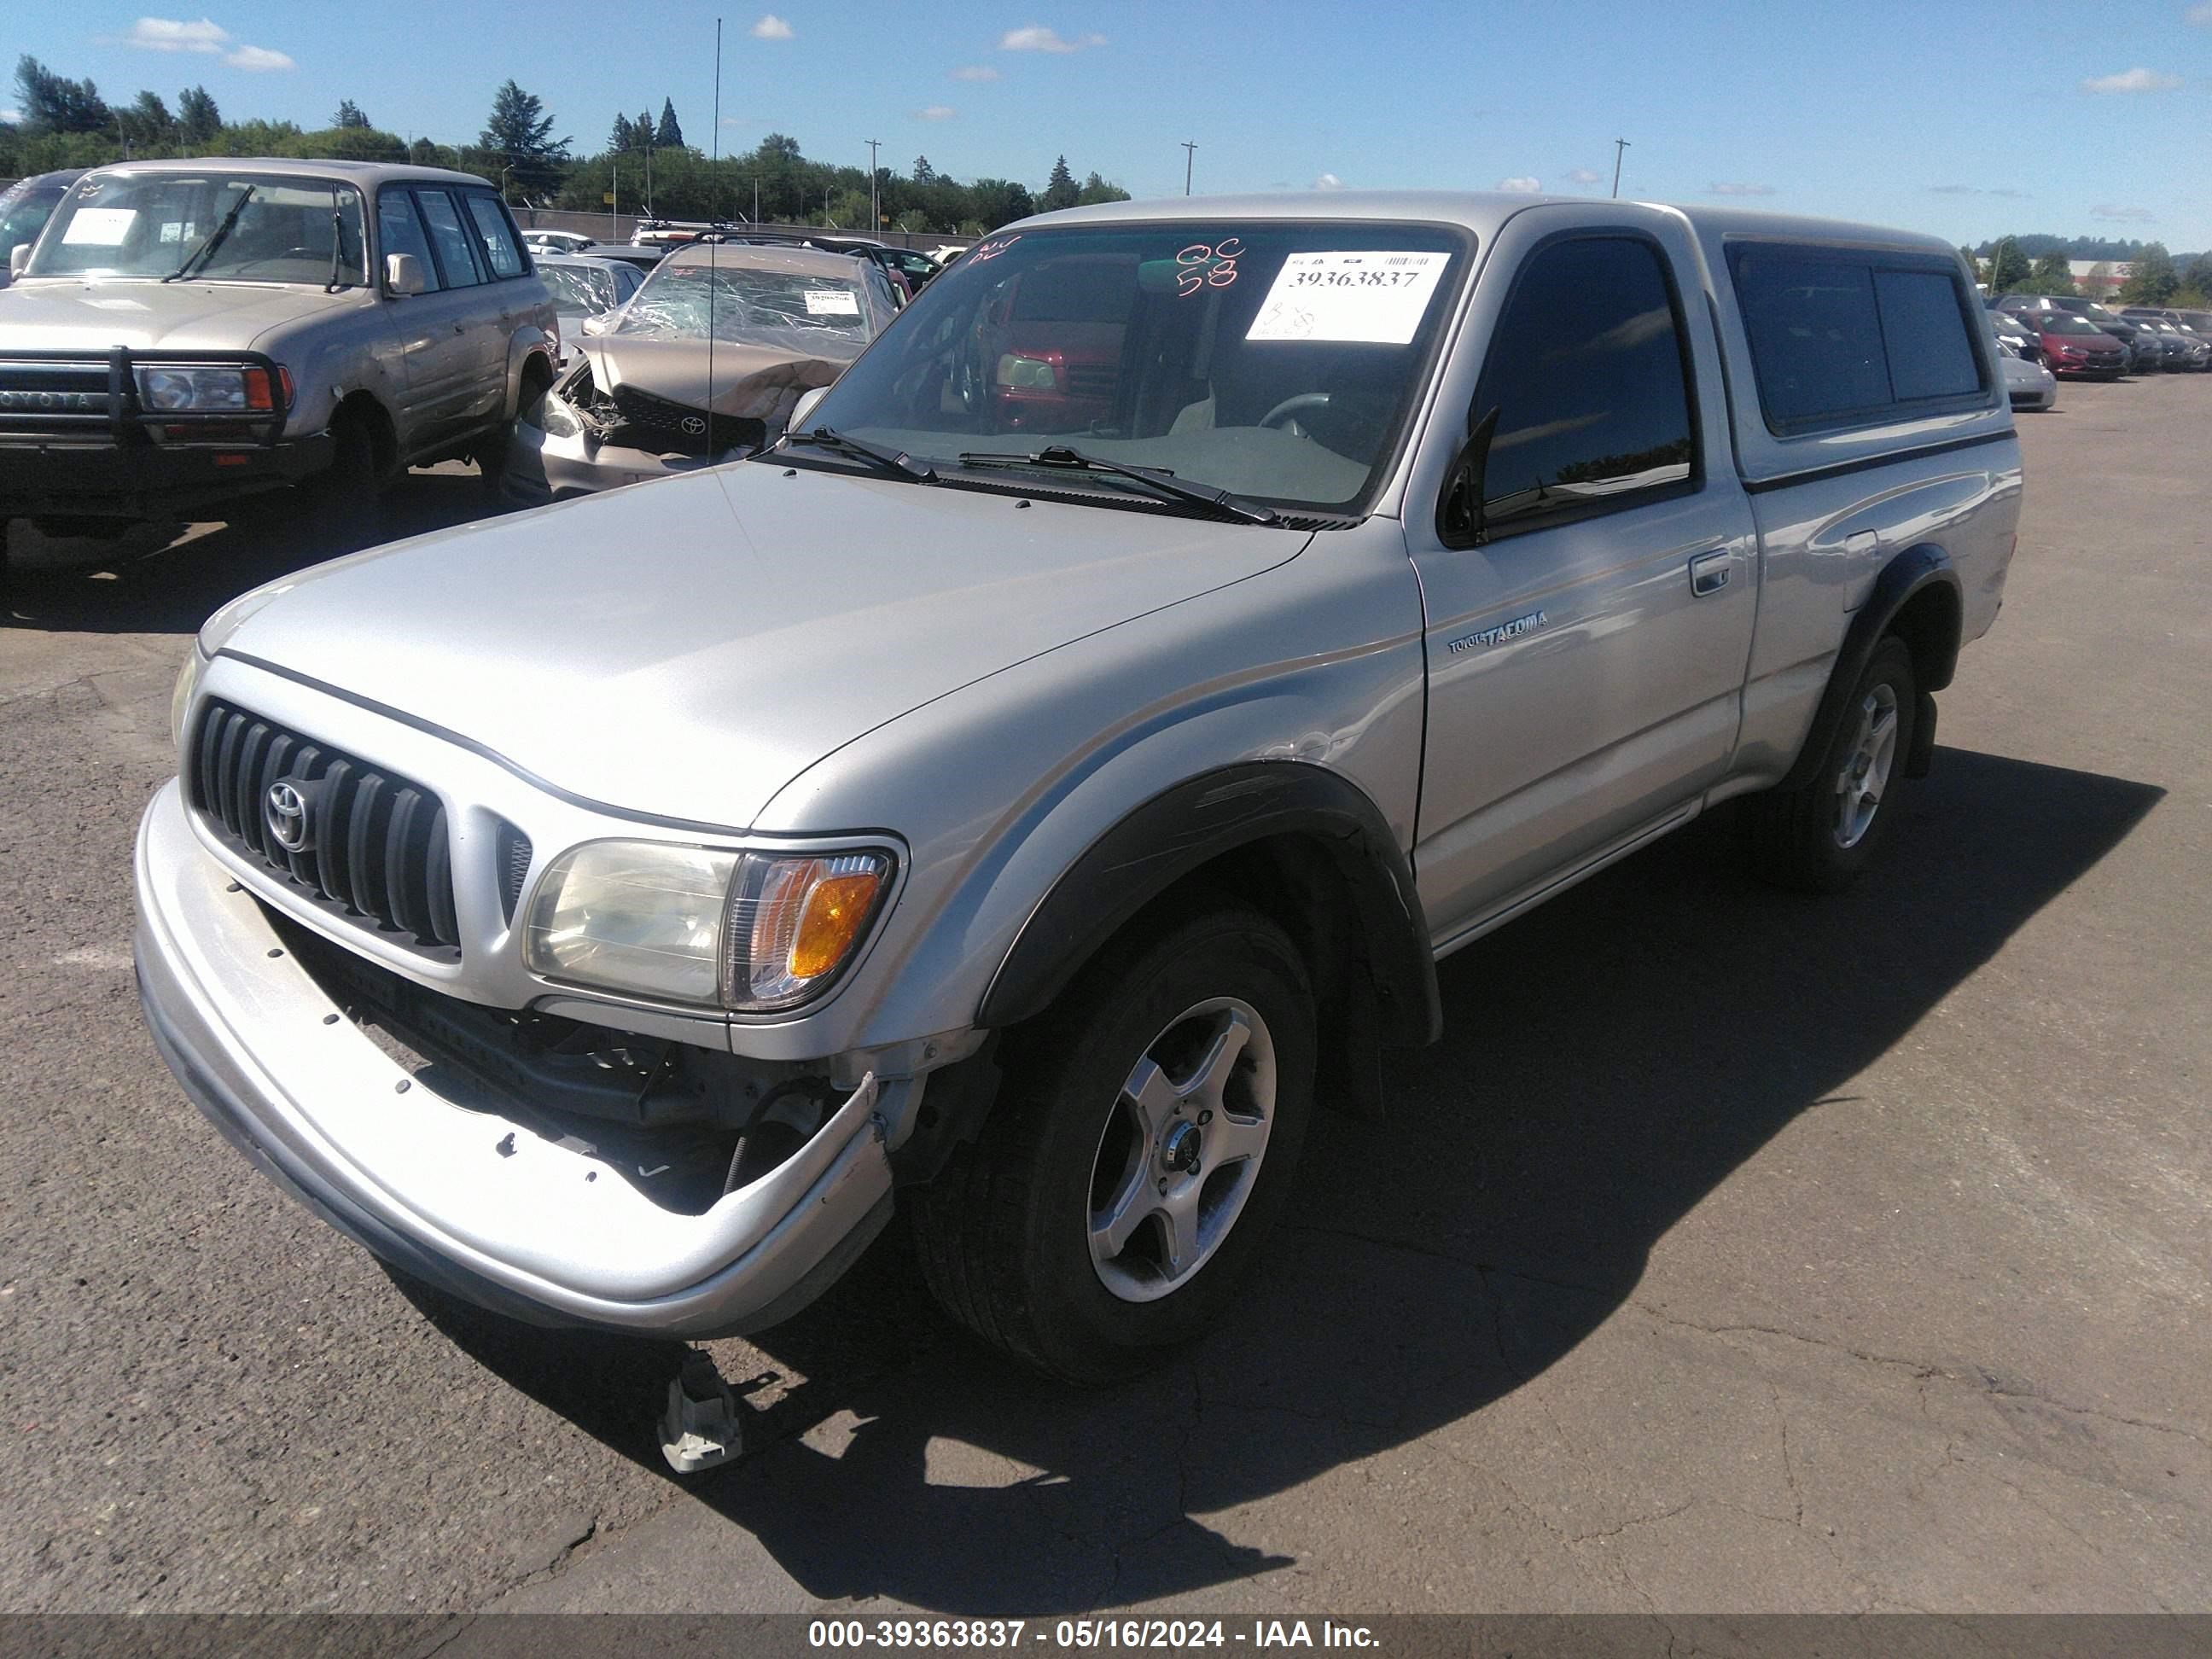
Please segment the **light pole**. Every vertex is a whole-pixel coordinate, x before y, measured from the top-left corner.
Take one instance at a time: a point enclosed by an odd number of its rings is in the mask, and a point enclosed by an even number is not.
[[[1194,151],[1197,147],[1194,142],[1185,141],[1180,145],[1187,150],[1186,178],[1186,197],[1192,195],[1192,179],[1194,163]]]
[[[1612,197],[1617,199],[1623,154],[1631,142],[1618,137],[1614,142],[1616,145],[1616,164],[1612,189]]]
[[[870,186],[870,209],[871,219],[869,234],[872,238],[877,234],[881,220],[878,187],[878,179],[877,155],[881,141],[871,139],[866,141],[871,151]]]
[[[501,168],[501,178],[500,189],[503,203],[507,199],[507,179],[513,169],[513,164],[509,163]]]

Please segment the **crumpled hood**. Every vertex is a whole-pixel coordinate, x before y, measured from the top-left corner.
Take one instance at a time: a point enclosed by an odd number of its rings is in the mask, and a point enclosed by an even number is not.
[[[857,347],[848,356],[805,356],[726,340],[714,342],[711,368],[706,340],[615,335],[578,337],[581,349],[591,363],[595,385],[605,392],[625,386],[691,408],[709,409],[718,414],[769,421],[777,428],[800,392],[834,383],[858,354]]]
[[[307,571],[220,644],[228,652],[265,661],[448,729],[568,792],[622,810],[735,829],[747,827],[785,784],[828,753],[888,720],[984,676],[1091,633],[1263,571],[1297,555],[1310,534],[1136,511],[1038,501],[1024,508],[1015,496],[741,462],[415,538]]]
[[[215,283],[93,282],[30,279],[0,291],[0,349],[108,349],[250,350],[270,330],[302,319],[373,303],[366,289],[333,294],[303,287]]]

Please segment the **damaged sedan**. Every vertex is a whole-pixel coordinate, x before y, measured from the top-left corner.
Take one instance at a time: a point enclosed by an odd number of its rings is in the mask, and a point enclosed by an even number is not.
[[[801,396],[835,381],[896,313],[896,307],[879,268],[849,256],[807,248],[738,245],[705,240],[672,252],[625,306],[586,325],[560,381],[518,418],[503,493],[521,504],[537,504],[688,471],[750,453],[779,437]]]

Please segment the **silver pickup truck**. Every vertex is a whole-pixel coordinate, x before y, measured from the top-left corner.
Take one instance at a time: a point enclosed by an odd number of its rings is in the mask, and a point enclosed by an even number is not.
[[[1284,1205],[1312,1110],[1383,1111],[1379,1054],[1438,1034],[1437,960],[1699,813],[1733,801],[1759,870],[1798,889],[1832,890],[1867,872],[1903,784],[1931,763],[1937,694],[1998,611],[2022,494],[2011,411],[1968,272],[1942,241],[1862,226],[1601,200],[1340,194],[1122,204],[1038,217],[996,233],[927,289],[773,449],[746,461],[564,505],[386,547],[248,593],[209,620],[176,689],[179,776],[149,807],[137,849],[141,994],[160,1048],[206,1114],[264,1171],[400,1269],[526,1320],[687,1337],[759,1328],[807,1302],[903,1208],[927,1278],[955,1318],[1048,1373],[1091,1381],[1141,1366],[1221,1310]]]
[[[0,295],[0,518],[32,517],[56,534],[83,534],[182,516],[228,517],[239,501],[301,485],[310,531],[331,551],[373,539],[377,490],[404,466],[468,454],[495,472],[505,459],[516,411],[552,382],[558,342],[556,308],[498,196],[483,179],[439,169],[335,161],[202,159],[117,164],[70,181],[37,240],[10,251],[14,282]]]

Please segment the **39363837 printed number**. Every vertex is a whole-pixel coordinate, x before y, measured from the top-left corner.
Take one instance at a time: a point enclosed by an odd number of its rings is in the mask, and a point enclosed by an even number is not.
[[[817,1619],[808,1624],[808,1645],[816,1650],[906,1649],[1018,1649],[1024,1644],[1049,1644],[1054,1650],[1171,1650],[1224,1647],[1228,1640],[1221,1620],[1190,1619],[1060,1619],[1050,1625],[1023,1620],[983,1619]]]

